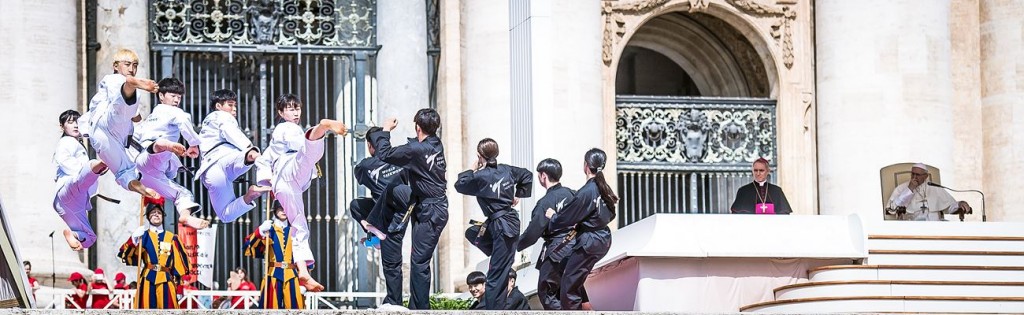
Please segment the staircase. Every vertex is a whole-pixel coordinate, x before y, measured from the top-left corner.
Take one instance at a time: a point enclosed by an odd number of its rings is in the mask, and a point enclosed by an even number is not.
[[[863,265],[844,265],[820,267],[808,271],[808,282],[782,286],[774,290],[775,300],[744,306],[741,312],[786,313],[831,312],[965,313],[1024,313],[1024,224],[1017,223],[939,222],[881,222],[865,228],[868,233],[867,245],[868,257]]]

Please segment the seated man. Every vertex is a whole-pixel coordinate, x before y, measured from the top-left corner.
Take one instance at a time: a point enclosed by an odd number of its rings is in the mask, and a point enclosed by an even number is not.
[[[482,310],[486,309],[484,303],[485,283],[486,277],[484,273],[479,271],[474,271],[467,275],[466,283],[469,287],[469,291],[471,295],[475,300],[469,309],[472,310]]]
[[[953,214],[972,213],[972,208],[964,201],[957,201],[946,191],[942,187],[931,186],[929,181],[930,175],[925,164],[917,163],[911,169],[911,180],[900,184],[893,190],[888,202],[889,206],[885,211],[889,214],[895,214],[899,220],[914,221],[943,221],[945,213]]]
[[[739,188],[731,208],[731,213],[756,214],[790,214],[792,210],[785,195],[780,187],[767,182],[767,178],[770,171],[768,160],[760,158],[752,164],[752,170],[754,181]]]

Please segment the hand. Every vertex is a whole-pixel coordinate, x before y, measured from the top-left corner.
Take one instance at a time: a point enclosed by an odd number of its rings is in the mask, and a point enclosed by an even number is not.
[[[269,234],[269,233],[272,228],[273,224],[272,220],[266,220],[259,226],[259,230],[260,234],[265,236]]]
[[[393,117],[388,119],[387,119],[382,127],[383,130],[387,131],[391,131],[397,127],[397,119]]]
[[[184,154],[188,157],[193,159],[199,157],[199,147],[197,146],[191,146],[186,150]]]
[[[518,205],[520,200],[520,198],[516,197],[514,197],[513,201],[511,206],[514,207]]]
[[[132,237],[133,243],[137,244],[139,239],[148,232],[148,227],[144,226],[140,226],[132,233]]]
[[[142,117],[140,113],[137,113],[131,120],[132,122],[137,123],[141,121],[142,119]]]
[[[959,205],[958,213],[963,214],[972,214],[973,210],[966,201],[959,201],[958,205]]]
[[[545,215],[548,219],[551,219],[556,212],[554,209],[549,208],[549,209],[546,210]]]
[[[476,169],[477,171],[482,169],[487,166],[487,162],[482,156],[478,155],[478,160],[476,165]]]
[[[916,179],[911,179],[909,183],[908,184],[908,188],[912,190],[917,188],[921,183]]]

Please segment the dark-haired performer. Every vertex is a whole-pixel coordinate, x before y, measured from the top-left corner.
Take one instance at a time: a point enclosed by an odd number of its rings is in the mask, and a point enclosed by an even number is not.
[[[521,236],[517,250],[522,251],[536,243],[539,238],[543,237],[544,241],[536,266],[539,271],[537,289],[539,299],[545,310],[561,310],[560,295],[560,288],[565,265],[565,259],[573,250],[575,239],[570,236],[571,228],[556,231],[548,230],[549,218],[545,215],[547,209],[553,209],[557,212],[561,211],[568,202],[572,200],[575,191],[561,185],[562,167],[559,161],[549,158],[541,161],[536,168],[537,176],[540,185],[547,189],[546,193],[537,203],[533,211],[531,222]]]
[[[560,290],[562,310],[579,310],[583,301],[584,283],[596,263],[607,254],[611,244],[611,235],[608,225],[615,217],[615,209],[618,199],[604,177],[603,171],[608,157],[602,150],[594,148],[586,152],[584,159],[585,171],[588,180],[584,186],[580,188],[572,200],[560,211],[556,213],[553,209],[547,210],[547,214],[552,215],[548,229],[554,231],[575,227],[577,242],[567,260]]]
[[[136,266],[142,264],[138,277],[139,283],[134,298],[133,309],[175,309],[179,307],[176,294],[176,288],[182,277],[190,271],[184,249],[175,234],[163,229],[164,210],[162,206],[164,202],[163,198],[155,199],[147,198],[143,201],[147,204],[145,214],[148,224],[139,227],[121,247],[118,256],[127,266]],[[138,261],[141,256],[142,262]]]
[[[199,138],[193,127],[191,116],[179,107],[184,91],[184,85],[180,80],[173,78],[164,78],[158,83],[159,87],[158,98],[160,102],[146,119],[138,125],[134,135],[143,148],[136,160],[139,170],[142,174],[141,180],[142,184],[154,190],[165,198],[170,199],[175,205],[179,215],[178,222],[197,229],[203,229],[209,226],[209,222],[193,215],[201,206],[195,202],[191,191],[174,181],[182,165],[176,153],[192,158],[197,158],[199,154]],[[178,142],[182,136],[190,144],[187,150]]]
[[[508,276],[514,260],[515,249],[519,234],[520,220],[517,213],[512,207],[521,198],[531,197],[532,173],[526,169],[497,163],[496,159],[499,153],[498,144],[493,139],[485,138],[479,142],[477,147],[478,159],[475,169],[460,173],[454,187],[460,193],[475,197],[487,219],[481,226],[473,225],[467,230],[467,239],[490,257],[487,275],[484,303],[489,310],[502,310],[506,308],[508,289]]]
[[[412,223],[412,236],[413,240],[411,259],[410,289],[411,293],[409,309],[429,309],[430,265],[433,253],[437,246],[439,238],[448,221],[448,201],[446,195],[446,164],[443,145],[436,134],[440,124],[440,115],[434,109],[420,109],[413,119],[416,126],[417,138],[409,138],[408,144],[392,147],[390,140],[390,131],[396,127],[398,121],[394,118],[389,118],[381,130],[366,135],[376,149],[376,156],[384,162],[404,168],[408,173],[412,199],[415,204]]]
[[[295,94],[285,94],[276,99],[275,108],[281,121],[274,129],[271,142],[265,152],[257,161],[257,183],[262,186],[271,186],[275,196],[282,206],[294,231],[295,244],[293,248],[294,259],[298,266],[298,282],[309,291],[318,292],[325,288],[312,278],[308,271],[313,265],[315,261],[309,242],[309,230],[303,197],[304,193],[310,186],[312,178],[316,175],[315,171],[316,165],[324,154],[324,140],[327,132],[332,131],[341,136],[347,134],[347,128],[342,122],[324,118],[315,126],[305,131],[299,125],[303,104]]]
[[[237,119],[237,94],[230,90],[222,89],[211,92],[211,105],[214,110],[204,118],[199,136],[202,159],[197,175],[208,190],[211,204],[219,219],[225,222],[232,222],[255,207],[254,200],[271,188],[266,186],[250,185],[244,196],[236,197],[234,190],[234,180],[249,171],[255,162],[261,155],[259,148],[254,146],[249,138],[240,128]]]
[[[754,181],[739,188],[731,208],[732,213],[755,214],[789,214],[792,212],[791,207],[784,193],[780,187],[767,182],[768,175],[771,171],[767,160],[762,157],[752,163],[752,173]]]
[[[405,235],[406,225],[403,219],[410,203],[411,188],[406,184],[405,174],[402,168],[384,162],[375,156],[377,152],[371,141],[367,141],[367,149],[370,156],[359,162],[354,169],[356,181],[369,189],[372,197],[355,198],[350,204],[350,211],[353,218],[363,227],[369,238],[376,238],[380,240],[382,266],[387,292],[383,304],[402,306],[402,242]],[[366,134],[379,132],[384,129],[378,127],[370,127]]]
[[[82,143],[77,121],[81,115],[76,110],[67,110],[59,115],[59,122],[63,133],[58,143],[53,159],[57,165],[56,180],[57,191],[53,201],[53,208],[57,213],[67,224],[69,228],[64,230],[63,234],[70,248],[76,251],[91,247],[95,242],[97,238],[88,218],[88,211],[92,209],[90,198],[97,193],[97,182],[101,174],[107,170],[106,164],[98,160],[90,160]]]

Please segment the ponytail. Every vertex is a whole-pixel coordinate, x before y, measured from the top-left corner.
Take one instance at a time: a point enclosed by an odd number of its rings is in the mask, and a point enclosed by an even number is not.
[[[614,214],[619,199],[615,194],[613,190],[608,183],[603,173],[603,170],[606,164],[607,157],[604,151],[595,148],[588,151],[585,155],[585,164],[594,176],[595,181],[602,199],[605,203],[607,208]]]

